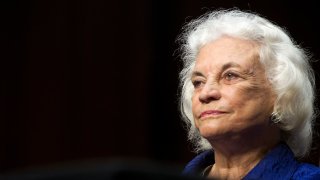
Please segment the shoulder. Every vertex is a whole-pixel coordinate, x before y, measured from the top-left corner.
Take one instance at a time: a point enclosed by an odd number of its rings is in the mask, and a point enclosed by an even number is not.
[[[320,168],[314,165],[300,162],[295,158],[293,153],[287,145],[282,143],[280,144],[269,152],[266,155],[247,175],[244,179],[294,179],[298,180],[302,179],[313,180],[320,180]]]
[[[205,168],[213,164],[214,164],[214,155],[213,150],[207,150],[199,154],[188,163],[185,167],[183,171],[183,174],[198,174],[205,170]]]
[[[306,163],[300,163],[295,172],[293,175],[293,179],[320,179],[320,167],[318,167],[314,165]]]

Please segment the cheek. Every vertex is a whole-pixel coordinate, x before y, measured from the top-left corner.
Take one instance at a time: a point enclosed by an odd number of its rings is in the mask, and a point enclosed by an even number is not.
[[[269,87],[263,86],[258,86],[252,85],[250,86],[242,86],[238,87],[232,91],[231,92],[231,89],[229,94],[233,93],[231,98],[229,95],[230,100],[230,104],[232,107],[238,109],[236,110],[245,114],[249,113],[249,114],[253,113],[254,114],[256,113],[269,114],[272,112],[273,108],[273,96]]]
[[[196,94],[195,92],[192,96],[191,101],[192,107],[192,111],[195,112],[200,103],[199,100],[197,92]]]
[[[246,84],[238,86],[237,89],[240,97],[243,97],[244,100],[262,98],[260,97],[265,98],[269,96],[270,88],[267,84],[269,83],[265,81],[257,78],[253,78]]]
[[[198,128],[198,123],[196,115],[199,110],[200,106],[199,98],[198,98],[196,94],[195,93],[192,97],[192,109],[193,117],[196,128]]]
[[[266,97],[268,97],[265,90],[259,86],[251,85],[246,86],[244,85],[245,86],[230,87],[225,89],[225,96],[227,100],[228,98],[230,105],[232,105],[234,107],[244,107],[248,102],[255,101],[259,101],[259,99],[263,99]]]

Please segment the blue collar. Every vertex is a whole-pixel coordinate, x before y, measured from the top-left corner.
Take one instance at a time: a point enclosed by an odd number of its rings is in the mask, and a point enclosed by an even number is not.
[[[292,177],[299,165],[299,163],[295,160],[294,155],[290,148],[285,144],[281,143],[268,153],[244,178],[245,180],[254,179],[289,179]]]
[[[285,143],[281,143],[266,154],[266,156],[252,169],[243,179],[247,180],[254,179],[289,179],[293,178],[297,176],[301,177],[302,174],[316,174],[318,178],[320,174],[320,168],[316,167],[316,166],[304,163],[299,163],[295,158],[293,153],[289,147]],[[213,164],[214,164],[214,154],[212,150],[208,150],[198,155],[187,164],[184,169],[183,174],[201,174],[205,168]]]

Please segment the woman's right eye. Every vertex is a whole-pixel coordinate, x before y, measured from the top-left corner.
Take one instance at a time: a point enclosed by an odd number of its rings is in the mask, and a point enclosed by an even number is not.
[[[203,82],[198,80],[194,80],[193,82],[192,80],[192,83],[194,87],[195,88],[196,88],[200,87],[203,83]]]

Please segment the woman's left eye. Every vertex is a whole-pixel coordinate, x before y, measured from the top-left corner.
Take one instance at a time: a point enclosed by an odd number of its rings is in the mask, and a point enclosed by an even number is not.
[[[231,72],[227,73],[224,75],[224,79],[228,80],[229,81],[233,80],[239,77],[237,74],[233,73],[229,73]]]

